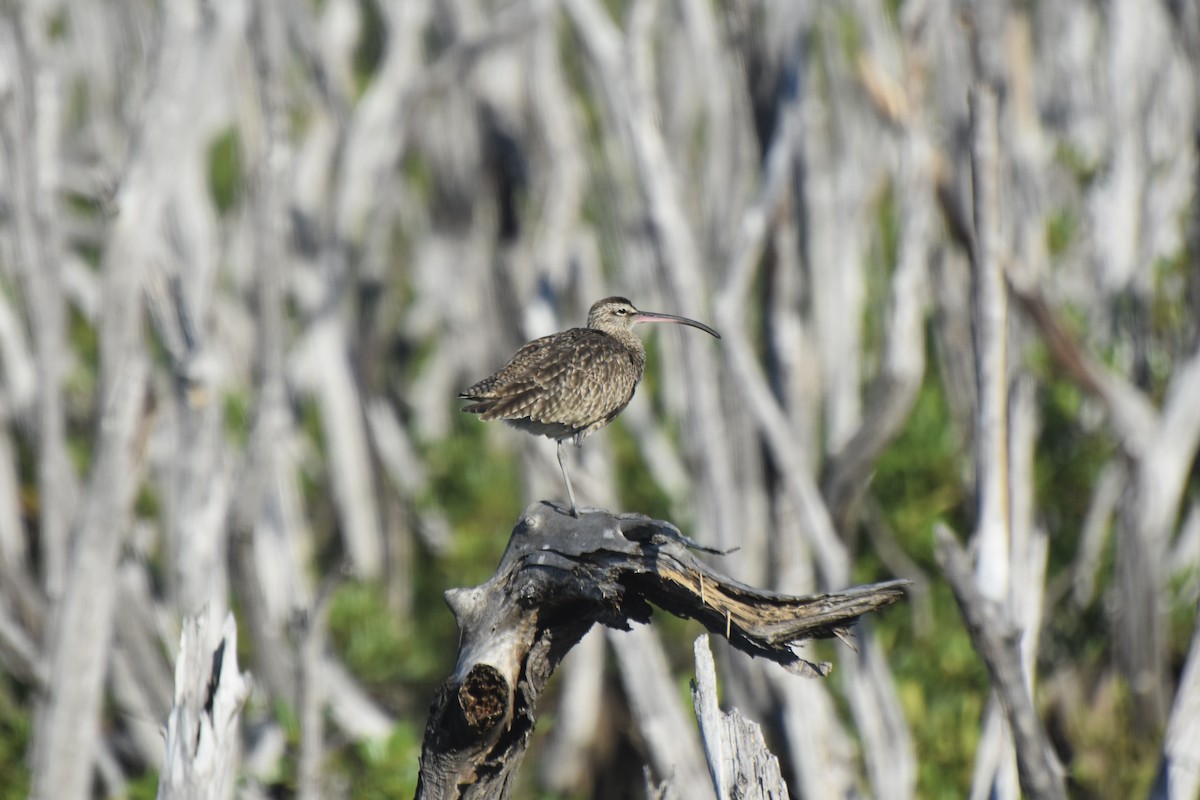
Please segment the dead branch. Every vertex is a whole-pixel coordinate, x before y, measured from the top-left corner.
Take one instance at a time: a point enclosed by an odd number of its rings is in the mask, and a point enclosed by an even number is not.
[[[932,210],[932,193],[925,191],[932,168],[932,150],[922,133],[912,133],[905,139],[900,193],[905,197],[903,231],[897,265],[892,278],[883,363],[869,393],[866,410],[858,428],[827,464],[822,479],[822,490],[838,530],[845,532],[850,526],[856,503],[864,490],[879,456],[900,432],[916,399],[925,371],[924,344],[924,325],[928,303],[927,270]]]
[[[760,726],[744,717],[735,709],[727,713],[721,711],[718,704],[715,666],[707,634],[698,638],[695,643],[696,678],[692,684],[693,701],[703,740],[711,777],[719,799],[737,797],[752,800],[787,800],[790,794],[781,774],[779,761],[767,748]]]
[[[140,351],[140,316],[136,301],[139,286],[135,260],[109,262],[106,275],[106,299],[101,342],[102,408],[96,442],[96,454],[74,529],[74,548],[68,567],[65,593],[53,613],[48,640],[49,689],[38,712],[38,725],[33,745],[32,797],[79,800],[90,794],[93,760],[80,754],[91,753],[104,697],[103,685],[116,609],[116,572],[122,538],[128,529],[135,490],[139,482],[146,431],[145,415],[147,364]]]
[[[1009,276],[1008,287],[1026,318],[1034,325],[1055,362],[1063,371],[1063,376],[1100,400],[1109,416],[1111,424],[1124,449],[1134,458],[1144,453],[1159,421],[1157,413],[1150,401],[1137,387],[1115,372],[1108,369],[1079,344],[1039,289],[1025,285]]]
[[[1200,631],[1193,634],[1192,641],[1181,677],[1179,687],[1168,720],[1156,779],[1150,794],[1151,800],[1169,800],[1173,798],[1194,798],[1200,794],[1200,725]]]
[[[528,507],[515,527],[507,549],[493,577],[477,588],[448,590],[446,597],[461,631],[456,671],[440,688],[432,704],[423,747],[417,798],[508,798],[535,723],[536,702],[555,667],[595,622],[624,631],[633,622],[648,622],[653,605],[679,617],[694,618],[748,654],[772,659],[794,673],[813,676],[828,674],[829,665],[806,662],[793,648],[804,640],[846,635],[859,616],[899,601],[905,581],[895,581],[828,594],[797,597],[756,589],[729,578],[702,563],[691,551],[696,546],[668,522],[595,511],[573,519],[551,504],[539,503]]]
[[[37,396],[34,409],[40,456],[38,463],[39,495],[43,498],[41,530],[43,584],[51,597],[61,596],[67,576],[71,518],[77,501],[76,481],[66,449],[66,424],[62,385],[66,369],[66,311],[61,287],[62,227],[58,224],[57,191],[62,86],[49,65],[49,46],[40,32],[42,21],[36,7],[28,7],[0,32],[0,43],[5,53],[0,72],[11,72],[17,81],[15,102],[4,104],[0,120],[0,151],[5,157],[11,187],[15,240],[36,359]]]
[[[974,339],[978,404],[975,425],[975,455],[978,516],[975,537],[980,552],[978,574],[981,591],[995,601],[1004,596],[1008,583],[1009,515],[1007,401],[1008,390],[1007,301],[1004,279],[999,189],[999,113],[997,96],[993,90],[978,85],[971,93],[972,169],[974,196],[975,246],[971,254],[975,335]]]
[[[1020,785],[1026,796],[1038,800],[1045,798],[1066,799],[1063,772],[1035,709],[1024,676],[1019,645],[1009,634],[995,607],[981,592],[976,583],[969,560],[952,531],[940,524],[935,528],[936,552],[939,563],[953,591],[974,646],[988,669],[993,686],[1008,719],[1015,744]]]
[[[233,614],[227,615],[220,630],[216,631],[212,611],[206,610],[199,615],[185,619],[176,669],[174,706],[167,721],[166,750],[157,796],[158,800],[216,800],[231,797],[240,753],[240,712],[251,691],[248,674],[239,672],[237,661],[237,633]]]

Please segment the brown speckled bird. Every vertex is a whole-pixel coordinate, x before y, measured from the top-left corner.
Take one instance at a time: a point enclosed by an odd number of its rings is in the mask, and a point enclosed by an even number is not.
[[[699,322],[674,315],[639,311],[624,297],[609,297],[591,306],[586,328],[574,328],[529,342],[520,349],[502,369],[460,393],[459,399],[472,401],[463,411],[480,414],[483,420],[500,419],[521,430],[556,439],[558,459],[571,503],[571,516],[579,516],[573,490],[563,459],[563,441],[573,439],[578,447],[588,435],[608,424],[628,405],[644,372],[645,348],[632,329],[636,323],[665,322],[685,324],[704,331],[719,339],[717,331]]]

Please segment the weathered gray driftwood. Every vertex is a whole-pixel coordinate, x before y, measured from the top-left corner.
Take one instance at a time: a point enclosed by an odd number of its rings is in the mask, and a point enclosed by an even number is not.
[[[232,797],[240,754],[240,712],[251,691],[249,676],[238,669],[236,624],[232,614],[227,615],[219,632],[212,630],[215,623],[210,610],[184,620],[175,678],[175,701],[167,723],[165,754],[156,800],[219,800]]]
[[[692,684],[693,701],[703,740],[711,778],[718,800],[736,797],[746,800],[788,800],[790,794],[782,776],[779,761],[767,748],[760,726],[744,717],[735,709],[727,713],[720,710],[717,694],[715,666],[707,634],[698,638],[694,644],[696,677]]]
[[[898,601],[906,581],[894,581],[830,594],[795,597],[755,589],[724,576],[701,562],[691,551],[699,548],[669,523],[635,515],[613,515],[603,511],[585,512],[577,520],[551,504],[537,503],[528,508],[515,526],[507,549],[494,575],[479,587],[449,590],[445,595],[460,627],[460,648],[455,672],[441,685],[432,704],[423,746],[417,798],[508,798],[534,726],[537,700],[558,663],[594,623],[627,630],[631,622],[648,622],[654,605],[679,617],[692,617],[749,654],[772,659],[795,673],[814,676],[826,674],[830,665],[809,663],[795,652],[794,645],[807,639],[843,636],[859,616]]]

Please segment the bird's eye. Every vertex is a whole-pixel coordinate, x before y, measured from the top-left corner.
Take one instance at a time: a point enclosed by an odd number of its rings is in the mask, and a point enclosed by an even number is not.
[[[617,314],[623,316],[627,314],[627,309],[623,308],[617,308],[616,311]]]

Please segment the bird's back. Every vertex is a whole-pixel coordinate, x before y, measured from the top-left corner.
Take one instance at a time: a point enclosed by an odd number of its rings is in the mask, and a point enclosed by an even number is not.
[[[601,331],[587,328],[575,328],[532,341],[522,347],[502,369],[462,392],[459,398],[472,401],[463,411],[480,414],[484,420],[502,419],[523,430],[556,439],[588,434],[608,423],[628,404],[642,375],[645,362],[644,351]]]

